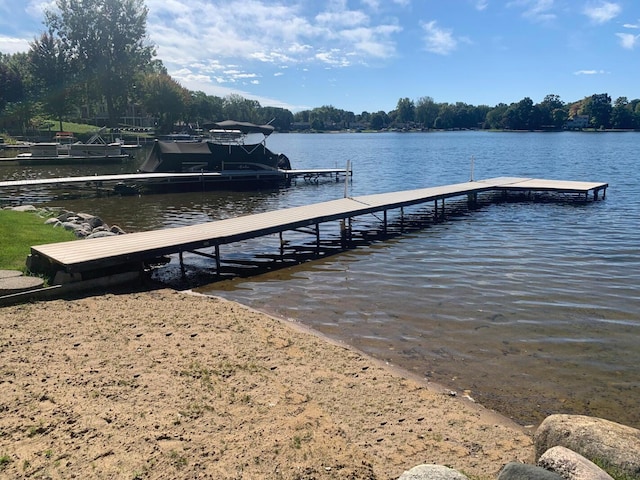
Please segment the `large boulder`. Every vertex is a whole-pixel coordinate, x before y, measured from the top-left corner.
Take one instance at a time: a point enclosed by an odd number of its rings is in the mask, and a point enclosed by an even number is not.
[[[60,212],[56,218],[61,222],[63,223],[68,221],[71,217],[75,217],[75,213],[68,211],[64,211]]]
[[[100,230],[98,230],[94,229],[92,233],[87,236],[86,239],[99,238],[101,238],[111,236],[116,236],[117,234],[110,231]]]
[[[398,480],[468,480],[468,477],[452,469],[445,466],[428,464],[422,464],[424,465],[419,465],[403,473]]]
[[[77,217],[84,223],[85,223],[89,224],[91,229],[93,229],[100,226],[104,224],[103,220],[97,216],[85,213],[77,213]]]
[[[616,471],[627,475],[633,478],[640,478],[640,430],[600,418],[577,415],[558,414],[547,417],[538,428],[535,433],[534,439],[536,459],[552,447],[563,446],[602,466],[609,471]]]
[[[546,451],[539,459],[537,463],[541,467],[550,471],[558,474],[566,480],[613,480],[613,478],[588,459],[569,449],[561,446],[556,446]]]
[[[516,462],[510,462],[504,466],[499,475],[497,480],[563,480],[563,477],[558,474],[541,467],[532,465],[524,464]]]
[[[117,225],[112,225],[109,231],[118,235],[121,235],[126,233],[122,228]]]
[[[11,210],[21,212],[33,212],[38,211],[36,207],[32,205],[22,205],[20,206],[12,207]]]

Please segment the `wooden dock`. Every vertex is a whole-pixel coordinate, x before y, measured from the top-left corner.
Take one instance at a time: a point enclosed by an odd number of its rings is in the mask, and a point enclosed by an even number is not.
[[[445,213],[445,200],[454,197],[466,197],[469,203],[476,203],[478,195],[487,192],[507,194],[511,192],[549,192],[575,195],[586,201],[591,194],[594,201],[598,200],[600,192],[604,200],[608,184],[604,183],[547,180],[526,178],[501,177],[489,179],[420,189],[344,198],[325,202],[215,221],[201,224],[79,241],[32,246],[28,265],[32,272],[53,275],[59,272],[57,283],[73,282],[97,275],[125,269],[139,269],[161,257],[178,253],[182,262],[182,252],[191,252],[213,258],[220,272],[220,246],[248,239],[314,226],[318,244],[320,240],[319,224],[338,220],[350,220],[354,217],[379,212],[384,212],[384,228],[386,229],[387,211],[434,201],[434,218],[443,217]],[[202,250],[214,250],[207,254]]]
[[[93,188],[122,184],[129,185],[147,184],[153,186],[185,185],[197,183],[243,182],[250,181],[284,181],[297,178],[302,178],[308,181],[316,181],[321,177],[336,177],[351,175],[351,171],[344,169],[296,169],[294,170],[233,170],[217,172],[167,173],[139,173],[62,177],[42,178],[18,180],[0,181],[0,189],[17,189],[41,186],[50,186],[59,187],[69,185],[82,185]]]

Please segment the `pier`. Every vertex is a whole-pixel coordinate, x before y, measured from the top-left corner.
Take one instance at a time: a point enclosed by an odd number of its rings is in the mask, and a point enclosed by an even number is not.
[[[282,246],[284,232],[310,228],[315,237],[318,248],[320,243],[320,224],[340,220],[343,240],[348,243],[351,233],[351,218],[382,212],[382,229],[386,230],[389,210],[400,209],[401,218],[405,207],[433,202],[433,221],[446,216],[445,200],[460,197],[472,207],[478,200],[478,196],[487,193],[504,196],[514,193],[529,195],[536,192],[570,195],[582,201],[604,199],[608,183],[549,180],[513,177],[499,177],[489,179],[420,189],[344,198],[330,201],[187,226],[78,241],[32,246],[28,266],[32,272],[51,276],[56,284],[70,283],[126,271],[143,271],[167,255],[178,254],[182,265],[184,251],[208,257],[215,261],[216,271],[220,271],[222,245],[279,233]]]

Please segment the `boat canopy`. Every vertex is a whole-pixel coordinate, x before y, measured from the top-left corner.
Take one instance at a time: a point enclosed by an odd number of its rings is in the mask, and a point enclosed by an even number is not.
[[[292,169],[289,160],[284,154],[277,154],[268,149],[263,143],[250,145],[222,144],[210,141],[198,142],[174,142],[156,141],[145,162],[140,166],[139,171],[144,173],[155,172],[195,172],[204,171],[211,172],[233,170],[265,170]]]
[[[231,120],[226,120],[219,122],[204,124],[203,127],[208,130],[213,129],[217,129],[239,131],[244,134],[259,133],[267,136],[274,132],[275,128],[270,125],[259,125],[247,122],[243,122]]]

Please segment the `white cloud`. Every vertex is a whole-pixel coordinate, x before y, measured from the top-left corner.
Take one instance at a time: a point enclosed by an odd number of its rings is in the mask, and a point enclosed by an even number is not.
[[[380,0],[361,0],[362,4],[366,5],[367,6],[373,10],[378,10],[380,7]]]
[[[6,54],[13,54],[22,52],[26,52],[30,49],[29,40],[18,38],[9,37],[0,35],[0,52]]]
[[[616,36],[620,39],[620,43],[622,47],[626,49],[633,50],[640,42],[640,35],[635,35],[628,33],[616,33]]]
[[[326,51],[322,51],[315,54],[315,58],[327,66],[342,67],[346,67],[350,65],[350,62],[344,57],[340,55],[340,50],[336,49]]]
[[[321,13],[315,17],[317,23],[322,26],[328,26],[332,29],[338,27],[355,27],[367,24],[369,19],[369,17],[362,11],[347,10],[343,11],[326,11]]]
[[[28,2],[24,10],[32,17],[39,20],[44,18],[44,12],[48,10],[56,10],[56,0],[32,0]]]
[[[625,28],[632,29],[640,29],[640,23],[632,24],[630,24],[626,23],[628,24],[623,24],[624,29]]]
[[[439,27],[437,25],[437,21],[430,21],[421,25],[425,33],[424,39],[425,41],[425,47],[427,51],[441,55],[447,55],[457,49],[458,43],[451,30]]]
[[[544,23],[553,21],[557,18],[556,14],[551,11],[555,8],[554,0],[515,0],[507,3],[507,7],[523,8],[524,10],[522,14],[523,17],[535,22],[539,22]]]
[[[476,10],[483,11],[487,8],[489,3],[488,0],[476,0],[474,1]]]
[[[575,72],[574,71],[574,75],[597,75],[603,74],[607,73],[603,70],[580,70]]]
[[[257,96],[245,91],[220,85],[213,82],[211,77],[207,75],[185,74],[185,72],[169,71],[169,74],[184,87],[194,91],[202,91],[209,95],[224,97],[234,94],[238,94],[245,98],[258,101],[262,105],[267,105],[279,107],[294,111],[300,108],[272,98]]]
[[[605,23],[611,20],[620,14],[623,8],[619,4],[611,2],[601,2],[597,4],[591,4],[585,7],[583,11],[583,14],[590,18],[593,23],[600,24]]]
[[[402,29],[386,16],[384,21],[376,23],[362,10],[348,9],[344,1],[329,2],[321,11],[311,16],[304,16],[301,5],[269,4],[262,0],[249,0],[243,3],[243,10],[252,13],[249,21],[227,2],[196,0],[146,0],[150,12],[148,29],[154,43],[158,45],[158,55],[166,63],[179,64],[192,61],[198,58],[234,58],[240,61],[257,61],[276,65],[305,63],[319,61],[325,64],[340,65],[359,63],[365,64],[369,58],[383,59],[396,55],[394,35]],[[331,50],[330,61],[326,55]]]

